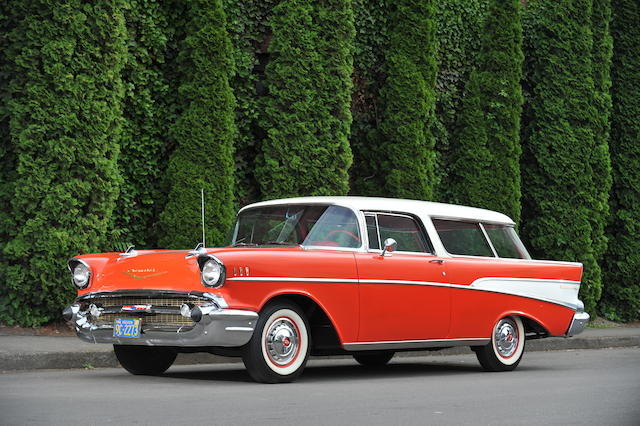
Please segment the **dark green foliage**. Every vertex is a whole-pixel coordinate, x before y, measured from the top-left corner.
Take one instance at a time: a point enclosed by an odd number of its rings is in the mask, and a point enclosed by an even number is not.
[[[382,137],[378,129],[381,117],[380,112],[379,90],[385,80],[384,63],[388,40],[387,6],[386,1],[372,2],[365,0],[353,0],[356,30],[353,79],[354,83],[351,108],[353,117],[350,142],[353,153],[353,165],[350,172],[351,180],[351,193],[361,195],[372,195],[379,194],[382,183],[380,178],[382,174],[377,148],[380,144]]]
[[[236,198],[241,206],[259,200],[259,187],[254,175],[255,159],[260,150],[260,141],[263,136],[262,131],[258,126],[261,117],[260,98],[263,88],[264,65],[268,59],[267,48],[271,30],[268,24],[271,11],[278,0],[222,0],[227,17],[227,26],[233,47],[235,70],[230,82],[237,102],[235,120],[238,131],[235,152],[236,186]]]
[[[594,179],[594,167],[606,171],[606,165],[596,164],[595,158],[600,147],[594,138],[593,119],[595,115],[592,57],[584,52],[592,52],[593,45],[591,27],[591,0],[570,0],[559,2],[552,0],[529,1],[526,31],[527,81],[531,98],[528,105],[522,167],[523,210],[522,231],[534,257],[583,262],[584,268],[581,296],[589,313],[595,316],[595,306],[600,297],[602,288],[601,271],[597,261],[598,242],[602,237],[593,225],[594,214],[602,220],[606,212],[602,205],[599,184],[602,178]]]
[[[319,2],[308,0],[284,0],[273,9],[271,21],[273,36],[269,47],[270,59],[266,69],[267,97],[265,101],[263,127],[266,133],[256,173],[264,199],[300,195],[339,195],[348,192],[348,172],[352,159],[348,139],[351,120],[350,105],[354,26],[351,2],[347,0],[330,0]]]
[[[520,117],[523,99],[520,83],[522,76],[522,27],[520,21],[520,0],[491,0],[484,28],[477,69],[471,73],[459,119],[459,129],[455,141],[451,144],[453,155],[449,172],[453,201],[462,204],[491,209],[505,213],[518,223],[520,214]]]
[[[384,181],[379,194],[401,198],[432,199],[435,180],[435,162],[434,139],[431,132],[435,104],[436,50],[434,13],[435,13],[434,1],[416,0],[400,0],[390,4],[388,16],[391,21],[389,33],[389,43],[385,59],[386,81],[380,91],[383,118],[380,123],[381,140],[377,150],[381,165],[379,178]]]
[[[436,199],[446,202],[454,202],[454,198],[448,175],[455,157],[451,151],[454,136],[457,132],[458,117],[461,109],[464,87],[468,80],[470,72],[477,67],[477,58],[483,33],[483,25],[488,6],[488,0],[442,0],[437,2],[437,11],[436,15],[438,50],[437,56],[438,70],[436,84],[436,116],[433,130],[436,140],[437,163],[436,172]]]
[[[161,215],[160,224],[161,231],[160,244],[165,247],[186,248],[195,246],[201,239],[201,189],[205,189],[206,232],[208,246],[220,244],[224,241],[233,219],[233,187],[234,179],[233,156],[233,145],[235,133],[234,116],[235,101],[229,85],[229,73],[232,68],[231,46],[225,27],[225,19],[220,0],[191,2],[188,12],[190,20],[185,29],[187,35],[178,58],[183,77],[179,90],[180,101],[183,108],[171,130],[171,135],[177,145],[170,159],[167,173],[171,188],[166,206]]]
[[[611,83],[612,40],[609,27],[611,19],[611,0],[593,0],[592,17],[593,48],[592,53],[592,69],[594,85],[593,99],[595,110],[592,119],[592,126],[594,138],[594,149],[590,158],[590,162],[596,195],[596,204],[590,217],[592,229],[592,242],[596,260],[600,265],[607,246],[607,238],[605,234],[605,229],[609,216],[609,197],[612,181],[611,161],[609,150],[610,126],[610,118],[612,103],[610,91]]]
[[[128,59],[123,71],[123,78],[125,86],[123,133],[120,143],[121,147],[119,165],[123,179],[115,217],[116,237],[119,241],[135,243],[139,248],[157,245],[155,223],[166,199],[163,175],[167,165],[167,132],[172,119],[167,103],[172,83],[165,78],[164,71],[167,42],[171,34],[165,14],[157,0],[129,0],[125,13],[128,44]]]
[[[19,18],[9,34],[9,47],[5,53],[13,71],[8,90],[11,95],[8,105],[11,138],[16,164],[11,204],[2,207],[11,211],[10,223],[3,221],[3,233],[8,234],[8,242],[2,245],[2,262],[0,266],[0,282],[3,290],[0,320],[8,324],[38,325],[59,316],[59,309],[75,295],[66,270],[66,261],[71,255],[104,250],[109,247],[106,240],[119,182],[117,161],[123,88],[120,76],[126,54],[124,21],[120,2],[107,0],[46,2],[33,0],[28,2],[14,1],[10,5],[13,15]]]
[[[640,4],[635,0],[613,0],[613,17],[611,28],[614,41],[614,48],[612,74],[613,84],[612,88],[613,104],[610,147],[613,170],[613,186],[611,194],[611,204],[612,220],[608,228],[610,239],[604,263],[605,281],[603,300],[600,307],[603,314],[611,319],[631,321],[640,319],[640,53]]]

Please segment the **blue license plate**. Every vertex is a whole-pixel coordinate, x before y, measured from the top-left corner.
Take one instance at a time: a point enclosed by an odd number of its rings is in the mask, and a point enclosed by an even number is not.
[[[132,338],[138,338],[140,335],[141,323],[141,319],[115,319],[114,322],[113,337]]]

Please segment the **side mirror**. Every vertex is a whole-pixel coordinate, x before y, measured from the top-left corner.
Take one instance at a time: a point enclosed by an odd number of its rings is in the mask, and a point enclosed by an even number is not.
[[[384,248],[381,254],[381,256],[385,256],[388,252],[389,256],[393,251],[395,251],[397,247],[397,243],[395,239],[391,238],[387,238],[384,242]]]

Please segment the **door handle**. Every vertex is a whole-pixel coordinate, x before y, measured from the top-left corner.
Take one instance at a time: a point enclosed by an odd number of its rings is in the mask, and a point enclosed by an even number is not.
[[[445,263],[445,260],[441,259],[433,259],[428,262],[430,263],[436,263],[442,265]]]

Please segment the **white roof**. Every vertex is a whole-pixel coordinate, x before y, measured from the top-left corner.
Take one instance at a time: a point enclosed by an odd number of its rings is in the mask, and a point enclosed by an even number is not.
[[[514,225],[513,221],[507,216],[501,213],[489,210],[471,207],[448,204],[415,200],[369,197],[343,196],[320,196],[316,197],[303,197],[271,200],[252,204],[244,207],[240,211],[250,208],[286,204],[319,204],[338,205],[350,208],[354,210],[404,212],[419,216],[425,216],[440,218],[465,219],[469,220]]]

